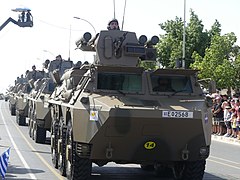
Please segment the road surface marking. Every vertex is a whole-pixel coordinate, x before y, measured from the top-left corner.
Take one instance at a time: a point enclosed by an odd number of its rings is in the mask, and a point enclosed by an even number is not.
[[[227,162],[233,163],[234,164],[240,165],[240,163],[233,161],[221,158],[214,156],[210,156],[210,158],[214,158],[220,160]]]
[[[29,166],[23,157],[23,156],[19,150],[15,142],[12,137],[10,132],[8,128],[4,117],[3,116],[2,111],[0,111],[1,115],[4,125],[9,137],[12,144],[20,159],[24,166],[27,170],[32,180],[33,179],[37,179],[36,177],[31,171]]]
[[[207,161],[215,162],[215,163],[219,164],[233,168],[240,170],[240,167],[235,166],[237,165],[232,165],[218,161],[214,160],[208,158]]]
[[[24,135],[20,129],[16,124],[17,123],[15,123],[11,120],[12,123],[16,128],[21,135],[32,151],[36,152],[35,153],[38,157],[48,168],[59,180],[63,180],[64,179],[52,166],[48,164],[48,162],[44,160],[44,159],[37,151],[29,142]],[[2,113],[1,111],[2,119],[3,117]],[[36,180],[36,177],[35,178]]]

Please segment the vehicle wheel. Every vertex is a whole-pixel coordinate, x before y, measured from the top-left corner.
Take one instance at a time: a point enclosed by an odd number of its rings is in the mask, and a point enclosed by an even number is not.
[[[61,151],[58,155],[59,170],[61,175],[64,176],[66,176],[66,159],[65,161],[66,157],[66,131],[67,129],[65,125],[61,125],[59,130],[60,136],[59,136],[61,139]]]
[[[72,126],[69,123],[67,133],[67,146],[69,154],[68,153],[68,158],[66,161],[66,168],[67,178],[70,180],[86,180],[90,178],[92,167],[92,163],[90,159],[88,158],[79,157],[77,154],[76,149],[76,144],[73,140]]]
[[[29,136],[32,137],[33,137],[33,120],[31,119],[29,119],[28,126]]]
[[[15,117],[19,119],[17,121],[18,125],[23,126],[27,125],[26,124],[26,117],[20,114],[17,114],[19,115]]]
[[[28,118],[33,119],[32,115],[32,111],[30,110],[33,108],[29,107],[28,110]]]
[[[31,127],[29,134],[30,132],[30,135],[34,141],[35,138],[35,135],[34,134],[36,126],[36,114],[32,111],[31,110],[30,122],[31,124],[30,129]]]
[[[12,106],[11,105],[10,111],[11,109],[11,115],[14,116],[16,115],[16,108]]]
[[[36,124],[34,128],[34,140],[36,143],[40,143],[44,144],[46,139],[46,129],[45,129],[41,127],[40,127]]]
[[[202,180],[203,178],[206,162],[206,160],[198,160],[200,161],[186,162],[182,177],[182,179],[187,180],[193,180],[191,179],[198,180]]]
[[[59,137],[58,134],[58,123],[57,125],[56,121],[53,121],[51,128],[51,150],[52,162],[55,168],[57,169],[58,167],[58,152],[57,145]]]
[[[172,174],[172,169],[169,167],[164,166],[157,164],[155,166],[154,164],[154,169],[157,176],[162,177],[172,177],[173,173]]]
[[[153,171],[154,169],[154,165],[147,165],[141,164],[140,166],[142,170],[147,171]]]
[[[16,109],[16,123],[19,124],[19,113]]]

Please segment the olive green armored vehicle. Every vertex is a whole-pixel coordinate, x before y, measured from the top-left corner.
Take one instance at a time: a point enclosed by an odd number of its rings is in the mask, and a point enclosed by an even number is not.
[[[52,119],[51,136],[51,144],[52,160],[55,167],[60,169],[61,174],[75,180],[88,179],[91,174],[92,162],[102,167],[109,162],[113,162],[123,164],[132,163],[141,165],[142,169],[155,169],[160,175],[170,169],[173,177],[177,179],[202,179],[205,169],[206,159],[209,155],[211,139],[211,100],[204,96],[197,79],[197,71],[181,69],[158,69],[154,71],[145,70],[138,65],[141,60],[156,60],[156,51],[153,47],[158,41],[158,37],[154,36],[148,41],[144,34],[138,38],[134,32],[116,30],[100,31],[97,38],[92,41],[90,33],[85,33],[81,39],[76,42],[78,48],[84,51],[95,51],[96,55],[93,64],[83,65],[79,68],[67,71],[60,80],[56,77],[58,84],[49,101],[51,108]]]
[[[29,75],[30,74],[28,70],[27,70],[25,74],[26,74],[24,78],[23,73],[20,78],[17,79],[18,82],[22,84],[21,90],[20,88],[17,94],[16,94],[15,100],[16,98],[16,121],[18,125],[26,125],[26,118],[28,115],[28,102],[27,98],[31,90],[31,87],[29,83],[27,82],[30,80]]]
[[[48,72],[44,72],[44,77],[35,82],[35,87],[32,92],[28,99],[29,101],[30,108],[29,109],[29,134],[36,143],[45,143],[46,139],[46,132],[51,130],[51,117],[50,110],[48,106],[48,103],[49,97],[53,91],[55,86],[53,80],[50,75],[51,75],[53,71],[56,71],[60,77],[62,75],[65,70],[69,69],[73,66],[73,62],[60,59],[57,59],[50,62],[45,62],[45,66],[48,68]]]
[[[17,82],[17,80],[14,86],[13,86],[9,92],[9,106],[10,114],[13,116],[17,115],[16,114],[16,106],[17,98],[16,98],[18,95],[19,91],[23,88],[24,84],[20,82]]]
[[[30,85],[26,82],[24,82],[22,89],[17,93],[16,98],[16,121],[18,125],[26,125],[26,118],[28,115],[28,102],[27,98],[31,90],[31,89]]]

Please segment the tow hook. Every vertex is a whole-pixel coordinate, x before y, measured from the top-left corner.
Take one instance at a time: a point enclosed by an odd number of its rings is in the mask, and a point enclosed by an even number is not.
[[[108,147],[106,149],[106,157],[107,159],[111,159],[112,157],[113,152],[113,148],[111,146],[111,142],[109,142]]]
[[[189,150],[187,148],[188,145],[186,144],[185,148],[182,150],[182,159],[186,161],[187,159],[188,161],[189,155]]]

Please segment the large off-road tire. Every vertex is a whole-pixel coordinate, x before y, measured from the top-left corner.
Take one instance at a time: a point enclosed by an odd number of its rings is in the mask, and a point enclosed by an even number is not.
[[[28,110],[28,117],[29,119],[33,119],[32,114],[32,107],[29,107]]]
[[[168,177],[172,177],[173,175],[172,169],[169,167],[163,166],[156,164],[155,166],[154,164],[154,169],[157,176],[160,177],[164,177],[164,178]]]
[[[182,180],[202,180],[203,178],[204,172],[205,170],[206,160],[201,160],[197,161],[189,162],[186,163],[182,178]]]
[[[16,108],[13,106],[10,107],[11,115],[14,116],[16,115]]]
[[[59,131],[58,128],[58,124],[55,120],[52,122],[51,131],[51,150],[52,162],[55,168],[57,169],[58,167],[58,151],[57,147],[58,149],[57,145],[59,137],[58,132]]]
[[[61,124],[59,130],[59,132],[61,140],[61,151],[58,155],[58,160],[59,168],[58,166],[61,175],[64,176],[66,176],[66,133],[67,129],[65,125]]]
[[[206,160],[198,160],[200,161],[183,162],[179,162],[175,163],[175,165],[173,169],[174,178],[176,179],[187,180],[202,180],[203,178],[206,162]]]
[[[66,160],[66,168],[67,178],[70,180],[85,180],[89,179],[91,174],[92,168],[92,164],[91,160],[87,157],[80,157],[77,155],[76,148],[76,144],[73,140],[73,136],[71,124],[68,125],[67,138],[67,145],[69,148],[69,156],[68,154],[69,159]]]
[[[41,127],[36,124],[34,127],[34,132],[33,130],[34,134],[34,140],[37,144],[38,143],[44,144],[46,140],[46,129],[42,127]]]
[[[154,169],[154,165],[147,165],[141,164],[140,166],[143,171],[153,171]]]
[[[16,112],[16,120],[17,124],[21,126],[25,126],[26,124],[26,117],[22,115],[17,111]]]
[[[28,129],[29,137],[33,137],[33,120],[29,118],[28,125]]]
[[[22,126],[26,126],[26,117],[23,115],[19,115],[19,125]]]

